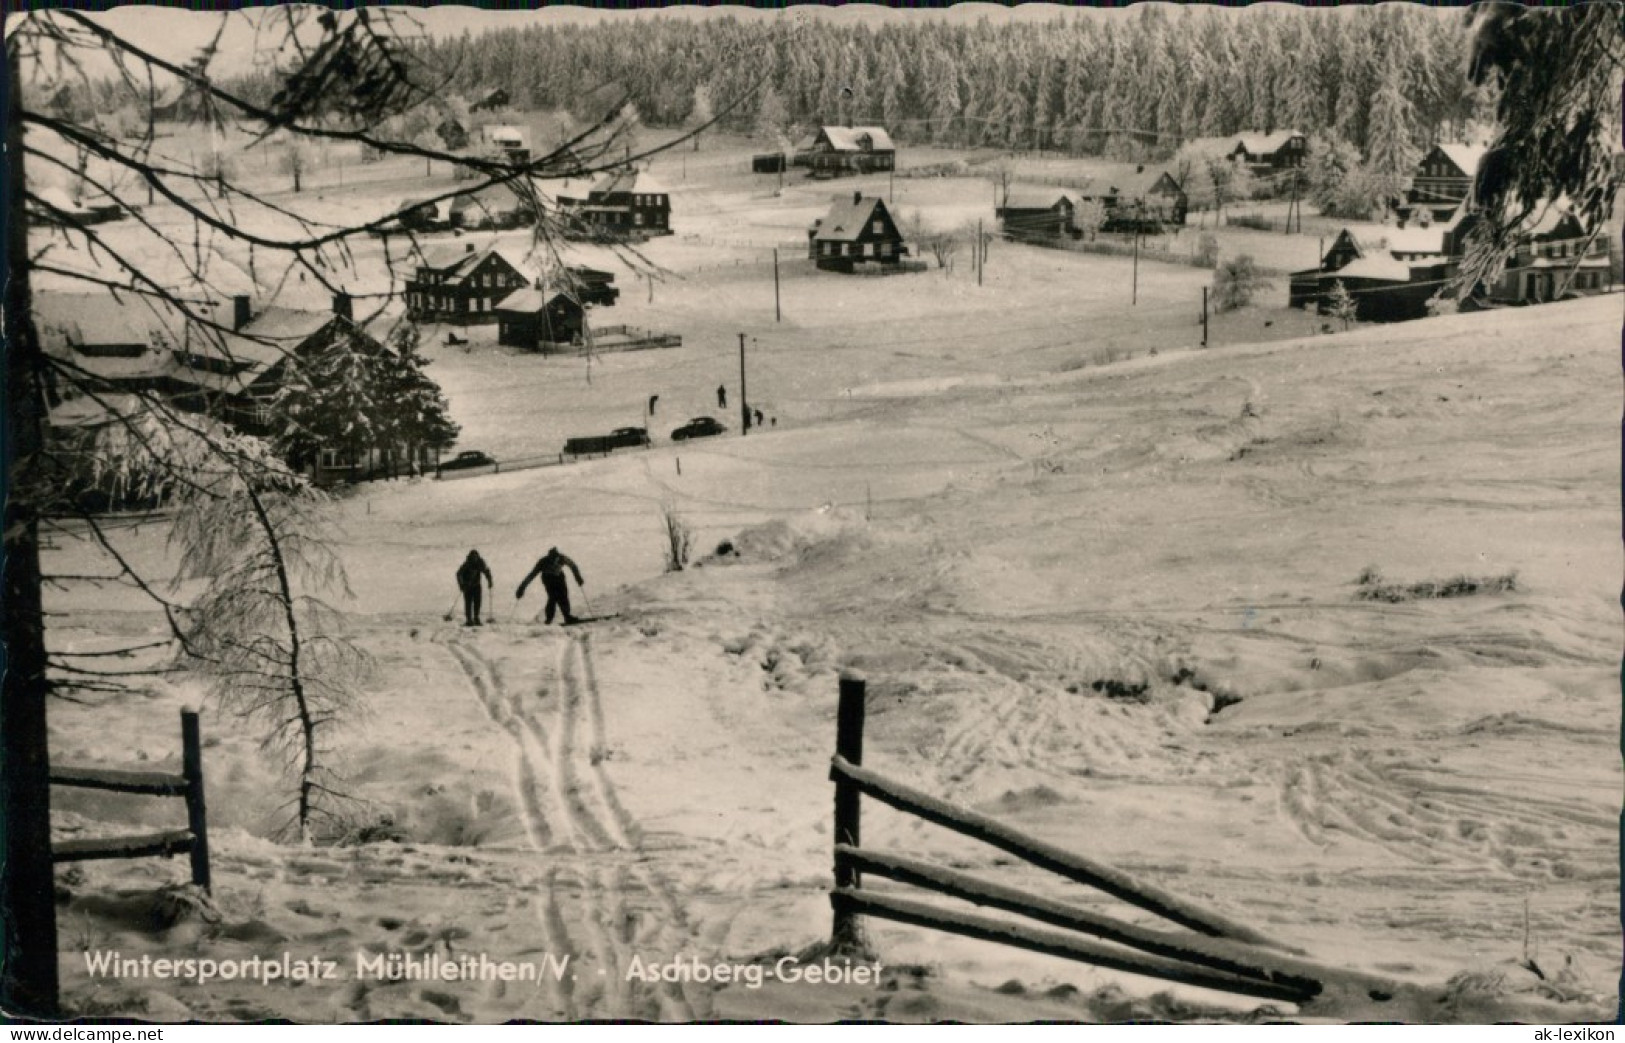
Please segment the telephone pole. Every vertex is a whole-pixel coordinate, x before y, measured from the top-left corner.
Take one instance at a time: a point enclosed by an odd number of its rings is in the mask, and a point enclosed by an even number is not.
[[[1208,319],[1209,309],[1208,305],[1209,297],[1209,288],[1204,286],[1202,292],[1203,292],[1202,317],[1202,336],[1201,347],[1206,348],[1208,345],[1209,332]]]
[[[742,436],[747,435],[751,425],[751,418],[746,388],[745,333],[741,332],[738,334],[739,340],[740,375],[740,403],[742,419]]]
[[[774,247],[773,254],[774,288],[775,294],[775,322],[782,322],[782,315],[780,297],[779,250]]]
[[[978,218],[975,248],[977,263],[977,278],[979,287],[983,285],[983,271],[985,267],[985,252],[983,242],[983,220]]]
[[[1137,272],[1142,209],[1142,202],[1136,201],[1136,214],[1133,235],[1133,268],[1131,298],[1131,305],[1137,305]]]

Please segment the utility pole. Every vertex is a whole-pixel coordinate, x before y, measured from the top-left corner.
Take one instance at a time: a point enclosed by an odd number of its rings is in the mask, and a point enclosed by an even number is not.
[[[1133,268],[1131,298],[1131,305],[1137,305],[1137,271],[1141,222],[1142,202],[1136,201],[1136,215],[1133,234]]]
[[[978,219],[977,228],[977,239],[974,247],[977,259],[977,278],[979,287],[983,285],[983,271],[985,267],[985,254],[983,246],[983,224],[982,219]]]
[[[745,333],[739,332],[740,382],[740,403],[742,419],[742,437],[747,434],[751,425],[751,419],[746,388]]]
[[[782,316],[780,296],[779,251],[775,247],[773,251],[774,273],[775,307],[775,316],[776,322],[782,322]]]
[[[1209,288],[1204,286],[1202,291],[1203,295],[1202,312],[1202,338],[1201,345],[1204,349],[1208,346],[1209,332],[1208,318],[1209,314]]]
[[[1298,203],[1299,180],[1295,170],[1292,182],[1292,194],[1286,218],[1284,234],[1290,235],[1292,231],[1292,214]],[[1301,215],[1299,221],[1301,228]]]

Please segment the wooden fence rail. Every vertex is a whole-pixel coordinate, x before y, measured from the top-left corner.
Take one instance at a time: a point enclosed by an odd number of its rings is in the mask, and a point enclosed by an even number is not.
[[[854,674],[841,677],[837,721],[837,749],[829,774],[836,787],[832,947],[838,951],[862,948],[859,915],[893,920],[1171,981],[1262,998],[1305,1004],[1325,994],[1386,1003],[1405,988],[1393,981],[1294,958],[1302,952],[1279,944],[1255,929],[1134,878],[1120,870],[1033,837],[978,812],[928,795],[862,766],[865,681]],[[1088,885],[1186,929],[1174,932],[1144,927],[918,859],[861,847],[861,800],[864,796],[995,847],[1067,880]],[[861,889],[864,873],[1065,929],[1066,933]],[[1109,945],[1078,937],[1091,934]]]
[[[199,719],[196,711],[181,711],[183,756],[181,774],[53,765],[50,775],[51,785],[104,790],[151,796],[177,796],[185,799],[189,828],[135,836],[64,841],[52,845],[53,862],[162,856],[189,853],[192,882],[207,891],[211,888]]]
[[[1115,897],[1205,935],[1276,946],[1280,945],[1256,930],[1151,885],[1141,883],[1121,871],[1023,833],[980,813],[943,801],[854,764],[837,754],[832,763],[831,777],[901,811],[984,842],[1067,879],[1099,889]]]
[[[838,888],[831,896],[833,906],[854,916],[862,914],[1076,960],[1103,967],[1191,985],[1268,999],[1302,1003],[1312,997],[1313,993],[1269,981],[1207,969],[1183,961],[1137,953],[1063,933],[852,888]]]

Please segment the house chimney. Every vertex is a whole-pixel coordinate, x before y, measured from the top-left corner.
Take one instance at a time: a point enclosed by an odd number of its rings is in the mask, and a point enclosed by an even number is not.
[[[345,292],[338,292],[333,295],[332,302],[332,310],[334,314],[347,320],[353,320],[352,300],[349,294]]]
[[[854,205],[860,204],[862,196],[860,191],[854,191],[853,200]]]
[[[252,320],[251,296],[247,295],[234,295],[233,300],[233,323],[232,327],[234,331],[239,331]]]

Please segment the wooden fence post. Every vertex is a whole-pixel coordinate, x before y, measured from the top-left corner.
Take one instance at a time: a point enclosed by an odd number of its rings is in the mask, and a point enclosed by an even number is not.
[[[184,709],[181,713],[183,746],[183,764],[182,773],[187,782],[185,797],[189,830],[194,838],[190,851],[192,882],[207,892],[211,891],[199,719],[198,712]]]
[[[861,675],[847,671],[840,677],[837,719],[837,755],[850,763],[861,763],[865,714],[866,681]],[[848,781],[836,779],[834,838],[836,845],[860,846],[860,789]],[[833,951],[853,953],[866,951],[856,913],[847,904],[835,903],[831,944]],[[859,888],[860,874],[851,864],[837,857],[834,870],[836,888]]]

